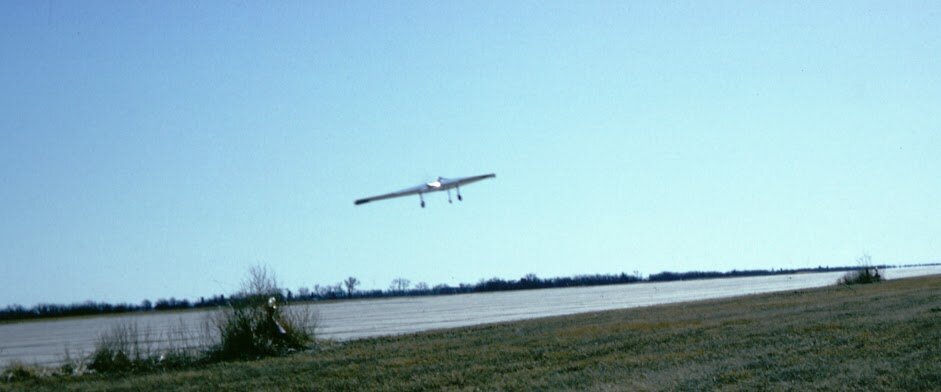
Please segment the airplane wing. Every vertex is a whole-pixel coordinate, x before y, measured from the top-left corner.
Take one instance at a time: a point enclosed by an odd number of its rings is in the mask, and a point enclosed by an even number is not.
[[[417,194],[426,190],[429,188],[425,183],[421,185],[417,186],[390,193],[359,199],[354,202],[355,206],[373,201],[375,201],[411,195]]]
[[[484,179],[491,178],[495,178],[494,172],[489,174],[479,175],[477,176],[465,177],[453,179],[446,179],[442,181],[448,184],[455,184],[459,186],[479,181]]]
[[[449,179],[439,177],[434,181],[398,191],[386,194],[359,199],[354,201],[355,205],[365,204],[369,202],[411,195],[419,194],[421,198],[421,194],[441,191],[448,191],[448,201],[451,202],[450,193],[451,189],[457,188],[457,195],[458,201],[464,200],[459,190],[461,186],[485,179],[495,177],[494,173],[482,175]],[[425,202],[422,197],[420,206],[425,207]]]

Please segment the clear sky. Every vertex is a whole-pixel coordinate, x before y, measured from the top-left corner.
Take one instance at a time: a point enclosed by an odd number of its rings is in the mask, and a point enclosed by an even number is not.
[[[266,264],[288,288],[336,283],[351,274],[366,288],[387,288],[393,277],[448,285],[494,277],[516,279],[529,272],[543,277],[601,273],[784,268],[849,265],[866,252],[879,264],[941,262],[941,3],[934,1],[623,2],[303,1],[299,2],[51,1],[0,1],[0,305],[189,298],[237,291],[250,265]],[[416,196],[353,207],[353,199],[410,187],[438,176],[465,176],[491,172],[498,178],[463,188],[464,203],[448,205],[446,194],[429,195],[423,210]]]

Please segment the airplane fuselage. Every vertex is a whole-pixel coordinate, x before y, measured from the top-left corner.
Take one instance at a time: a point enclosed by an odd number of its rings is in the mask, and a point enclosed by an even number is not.
[[[460,183],[456,181],[453,181],[440,177],[434,181],[426,183],[426,193],[429,192],[439,191],[451,189],[459,187]]]

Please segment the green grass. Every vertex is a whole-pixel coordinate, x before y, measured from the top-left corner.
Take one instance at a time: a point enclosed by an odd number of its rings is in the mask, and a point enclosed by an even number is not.
[[[698,390],[809,390],[937,390],[941,385],[941,276],[886,281],[877,285],[837,286],[820,289],[567,316],[429,332],[412,335],[322,344],[310,352],[256,361],[218,363],[192,369],[118,376],[87,375],[80,377],[24,377],[15,382],[0,382],[0,390],[363,390],[654,390],[667,389]]]

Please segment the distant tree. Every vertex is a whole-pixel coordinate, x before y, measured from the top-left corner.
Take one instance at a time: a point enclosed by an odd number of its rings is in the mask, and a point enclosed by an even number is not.
[[[300,287],[299,289],[298,287],[298,296],[303,299],[309,299],[310,295],[310,291],[308,288],[304,287]]]
[[[350,276],[343,283],[345,284],[348,297],[352,297],[356,289],[360,282],[357,278]]]
[[[519,280],[518,284],[519,288],[527,289],[536,288],[540,286],[542,282],[534,273],[528,273]]]
[[[437,295],[448,294],[453,294],[455,291],[455,289],[445,284],[436,284],[432,289],[432,293]]]
[[[314,286],[314,295],[321,299],[336,299],[345,296],[346,292],[343,288],[343,283],[338,283],[334,285],[324,285],[322,286],[318,284]]]
[[[169,301],[167,299],[161,298],[156,301],[154,308],[156,310],[165,310],[170,309],[171,306]]]
[[[403,278],[399,277],[392,280],[390,287],[390,291],[397,292],[401,293],[407,290],[411,283],[408,279]]]
[[[343,287],[342,283],[338,283],[334,285],[329,287],[329,298],[333,298],[334,299],[342,297],[344,295],[345,291]]]
[[[426,292],[429,290],[429,286],[427,283],[423,282],[418,282],[415,286],[414,290],[422,292]]]
[[[151,301],[146,299],[142,301],[140,306],[141,310],[145,311],[149,311],[153,309],[152,308],[153,306]]]

